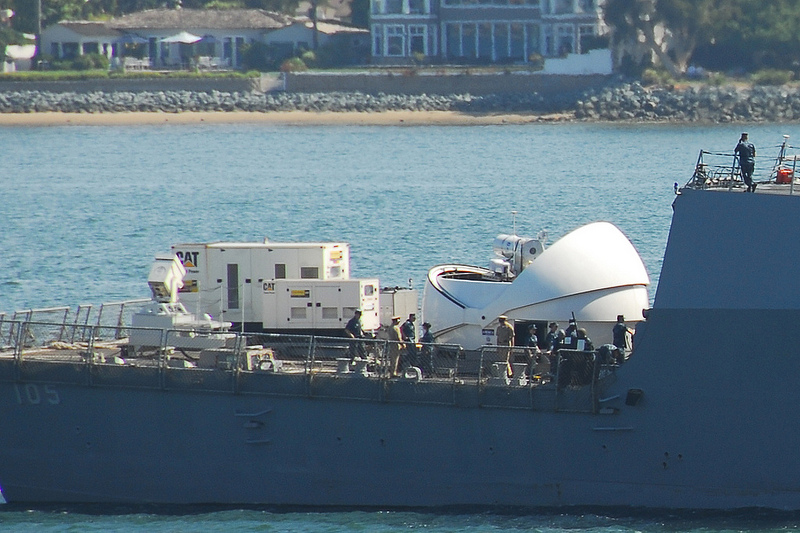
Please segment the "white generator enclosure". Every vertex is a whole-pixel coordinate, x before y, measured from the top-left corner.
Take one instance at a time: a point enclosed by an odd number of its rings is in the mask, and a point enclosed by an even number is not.
[[[379,286],[379,279],[354,279],[337,281],[305,280],[277,280],[265,283],[261,297],[262,307],[262,327],[264,331],[291,331],[295,330],[323,332],[339,335],[356,310],[361,309],[362,328],[366,331],[377,330],[380,325]]]
[[[275,243],[266,241],[262,243],[254,242],[228,242],[176,244],[171,247],[172,252],[179,257],[186,271],[183,287],[180,292],[180,300],[189,311],[199,315],[207,314],[218,319],[259,329],[266,318],[273,320],[273,316],[265,317],[262,311],[262,297],[269,284],[280,280],[348,280],[350,272],[349,263],[350,256],[349,243]]]
[[[382,288],[380,292],[380,321],[381,325],[387,326],[391,324],[391,318],[398,315],[404,319],[410,314],[418,314],[419,299],[417,290],[413,289],[397,287]]]

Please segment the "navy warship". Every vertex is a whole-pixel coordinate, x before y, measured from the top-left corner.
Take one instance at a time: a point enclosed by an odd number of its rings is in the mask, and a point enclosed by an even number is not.
[[[689,183],[676,189],[673,218],[655,299],[636,327],[632,350],[622,358],[601,357],[601,351],[561,350],[550,368],[526,346],[509,349],[531,361],[519,364],[498,346],[482,345],[470,359],[459,345],[416,345],[417,362],[396,377],[387,361],[401,347],[381,338],[343,338],[234,331],[208,317],[188,321],[172,290],[160,291],[137,329],[124,320],[122,308],[108,326],[77,320],[39,321],[33,315],[5,318],[0,359],[0,491],[7,502],[201,503],[381,507],[496,506],[546,507],[579,506],[725,509],[751,507],[800,510],[800,432],[792,422],[800,417],[800,393],[791,376],[800,375],[800,287],[790,270],[800,262],[800,229],[790,222],[800,215],[792,160],[784,158],[772,177],[746,193],[735,168],[717,172],[701,158]],[[166,260],[151,286],[168,288],[180,267]],[[509,373],[504,358],[514,362]]]

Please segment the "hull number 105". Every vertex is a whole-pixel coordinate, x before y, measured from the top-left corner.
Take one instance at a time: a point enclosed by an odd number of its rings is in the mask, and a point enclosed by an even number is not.
[[[45,404],[56,405],[60,404],[60,396],[56,388],[51,385],[23,384],[14,384],[14,388],[18,404],[23,405],[36,405]]]

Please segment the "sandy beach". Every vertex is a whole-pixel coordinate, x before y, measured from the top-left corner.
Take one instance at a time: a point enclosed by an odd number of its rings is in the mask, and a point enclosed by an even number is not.
[[[298,111],[261,113],[236,111],[232,112],[191,112],[169,113],[157,112],[79,113],[44,112],[40,113],[0,113],[0,126],[119,125],[196,124],[260,123],[286,125],[394,125],[481,125],[522,124],[536,122],[557,122],[571,119],[570,115],[506,114],[470,114],[448,111],[398,111],[376,112],[308,112]]]

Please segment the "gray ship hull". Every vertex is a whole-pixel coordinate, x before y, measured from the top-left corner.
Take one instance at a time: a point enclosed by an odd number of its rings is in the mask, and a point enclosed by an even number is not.
[[[456,380],[429,384],[392,380],[305,374],[301,376],[218,370],[175,369],[155,375],[153,369],[0,361],[0,488],[8,502],[88,502],[280,504],[327,506],[629,506],[719,509],[753,507],[800,510],[800,390],[796,383],[800,370],[800,285],[786,268],[800,263],[800,229],[775,234],[775,220],[795,220],[800,213],[797,197],[686,190],[679,196],[655,305],[636,332],[634,356],[605,379],[583,389],[474,385]]]

